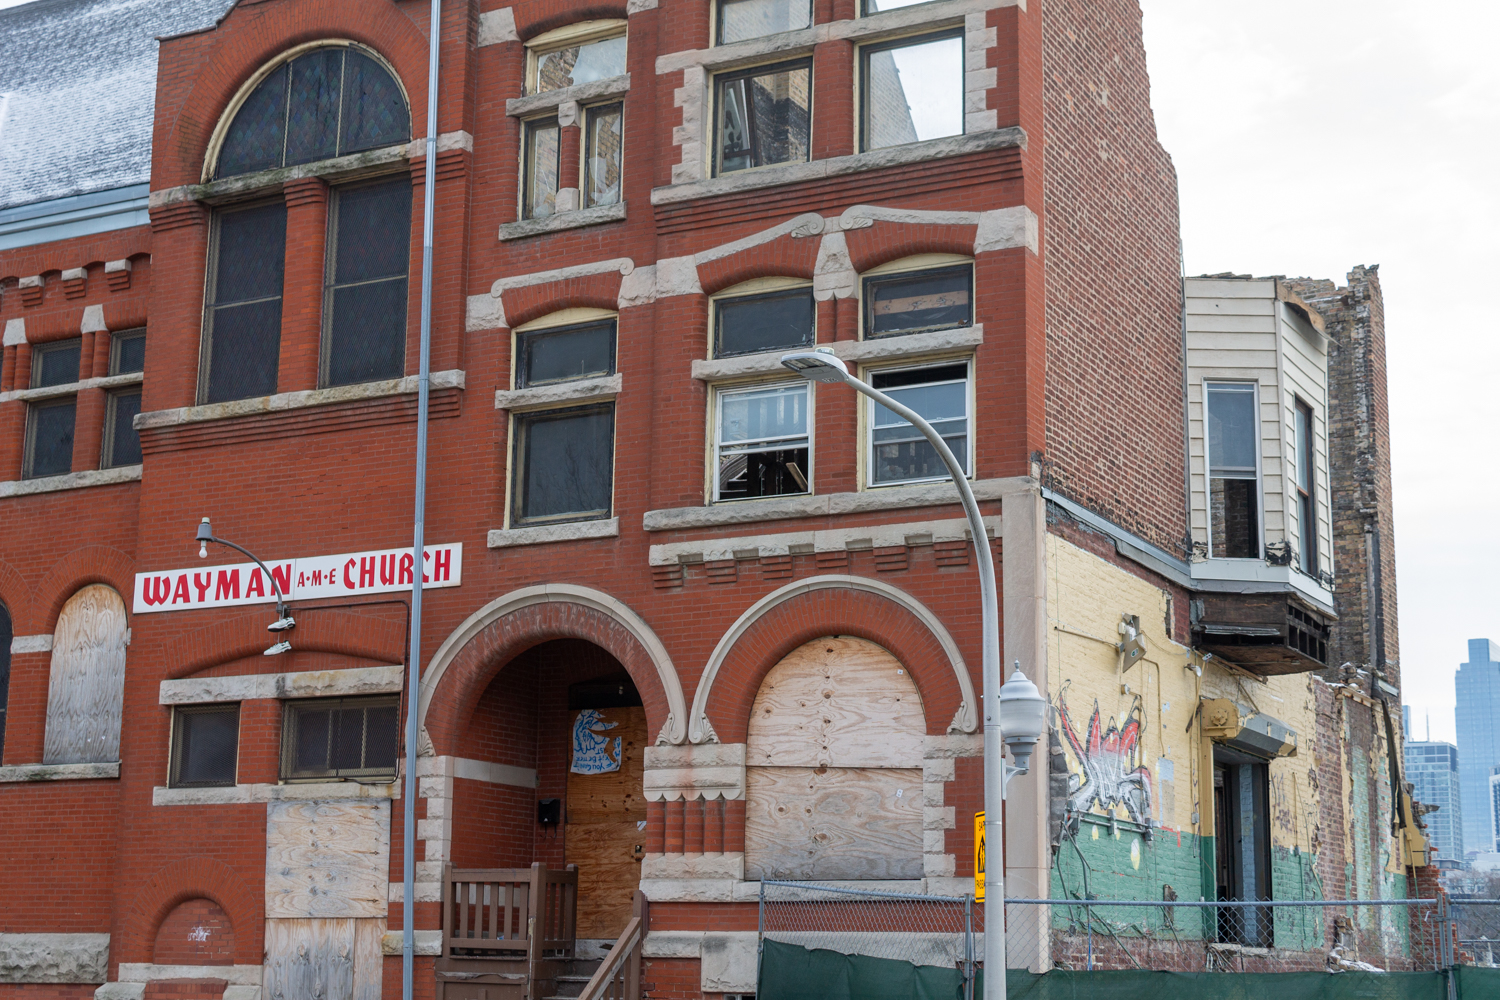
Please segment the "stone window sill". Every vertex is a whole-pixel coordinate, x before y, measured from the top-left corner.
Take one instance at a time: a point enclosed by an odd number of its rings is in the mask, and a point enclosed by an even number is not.
[[[402,689],[403,671],[400,665],[267,674],[196,677],[161,681],[159,691],[159,703],[164,705],[217,703],[264,699],[343,697],[398,692]]]
[[[488,533],[487,544],[489,548],[502,548],[570,541],[619,537],[619,517],[614,518],[492,530]]]
[[[839,176],[1005,148],[1024,148],[1027,140],[1023,129],[1013,126],[924,141],[867,152],[800,163],[759,168],[718,177],[655,188],[651,196],[652,204],[658,206],[797,183],[821,180]]]
[[[0,767],[0,783],[22,783],[76,780],[118,779],[120,775],[120,762],[102,763],[54,764],[25,764]]]
[[[846,361],[859,363],[910,358],[952,350],[972,349],[983,343],[983,325],[966,328],[897,336],[865,341],[845,341],[816,345],[831,348],[837,356]],[[713,381],[744,376],[784,373],[779,359],[788,351],[779,350],[723,359],[693,360],[691,372],[694,380]]]
[[[570,87],[557,89],[507,100],[506,105],[507,116],[526,117],[557,108],[564,103],[592,104],[622,99],[629,91],[631,79],[627,72],[619,76]]]
[[[134,426],[139,431],[320,406],[335,403],[379,398],[417,393],[419,381],[415,375],[401,378],[323,389],[297,391],[253,398],[141,413],[135,417]],[[464,389],[466,373],[460,369],[431,373],[430,386],[432,390],[451,388]]]
[[[142,479],[142,466],[134,465],[100,470],[91,470],[35,479],[4,482],[0,482],[0,499],[138,481]]]
[[[400,781],[394,779],[381,783],[361,783],[349,781],[313,782],[294,784],[241,784],[233,786],[200,788],[179,788],[153,787],[152,805],[157,806],[260,804],[278,801],[297,801],[365,799],[398,799],[400,795]]]
[[[889,487],[855,492],[738,501],[728,504],[663,509],[645,512],[643,526],[647,532],[654,532],[716,527],[739,524],[959,504],[958,490],[951,482],[916,486]],[[1022,491],[1031,480],[1019,477],[970,481],[977,501],[999,500],[1004,494]]]
[[[502,224],[499,229],[498,240],[507,241],[589,226],[625,220],[626,216],[626,204],[622,201],[616,204],[557,213],[545,218],[524,220]]]
[[[515,390],[497,390],[495,400],[496,410],[521,410],[547,406],[608,400],[617,397],[622,390],[622,375],[618,373],[613,375],[545,385]]]
[[[74,394],[82,390],[95,388],[106,389],[139,384],[143,382],[143,373],[136,373],[88,379],[74,383],[0,393],[0,403],[16,400],[34,401]]]

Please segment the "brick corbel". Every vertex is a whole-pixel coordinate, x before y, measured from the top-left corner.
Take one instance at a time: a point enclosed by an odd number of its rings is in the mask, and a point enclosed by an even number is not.
[[[104,270],[106,279],[109,289],[113,292],[120,292],[130,289],[133,267],[133,262],[127,259],[106,262]]]
[[[87,268],[80,267],[62,271],[61,276],[63,289],[65,298],[70,300],[80,298],[86,294],[87,278]]]
[[[208,211],[206,207],[196,202],[180,202],[175,204],[154,207],[149,210],[153,233],[160,233],[187,227],[206,226],[208,221]]]

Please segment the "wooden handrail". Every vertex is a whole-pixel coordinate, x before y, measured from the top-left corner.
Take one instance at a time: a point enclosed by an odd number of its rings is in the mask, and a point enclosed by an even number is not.
[[[644,894],[637,890],[634,901],[634,915],[612,947],[609,954],[579,996],[578,1000],[641,1000],[641,964],[644,940],[649,924],[647,902]]]
[[[551,870],[539,862],[528,868],[496,869],[456,869],[445,865],[443,903],[443,958],[466,959],[525,959],[533,966],[545,959],[572,958],[575,945],[577,870],[571,864],[565,871]]]

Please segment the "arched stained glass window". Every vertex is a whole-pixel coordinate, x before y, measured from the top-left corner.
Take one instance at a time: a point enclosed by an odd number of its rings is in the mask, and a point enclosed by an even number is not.
[[[235,115],[222,144],[214,176],[220,178],[320,160],[410,141],[410,116],[404,95],[395,79],[376,59],[351,46],[335,46],[309,51],[277,67],[252,92]]]

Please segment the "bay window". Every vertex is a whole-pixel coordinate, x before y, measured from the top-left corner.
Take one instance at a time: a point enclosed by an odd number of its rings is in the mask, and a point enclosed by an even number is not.
[[[1260,438],[1257,384],[1246,382],[1219,382],[1205,385],[1208,458],[1211,556],[1218,558],[1259,558],[1261,554],[1260,528],[1258,443]]]

